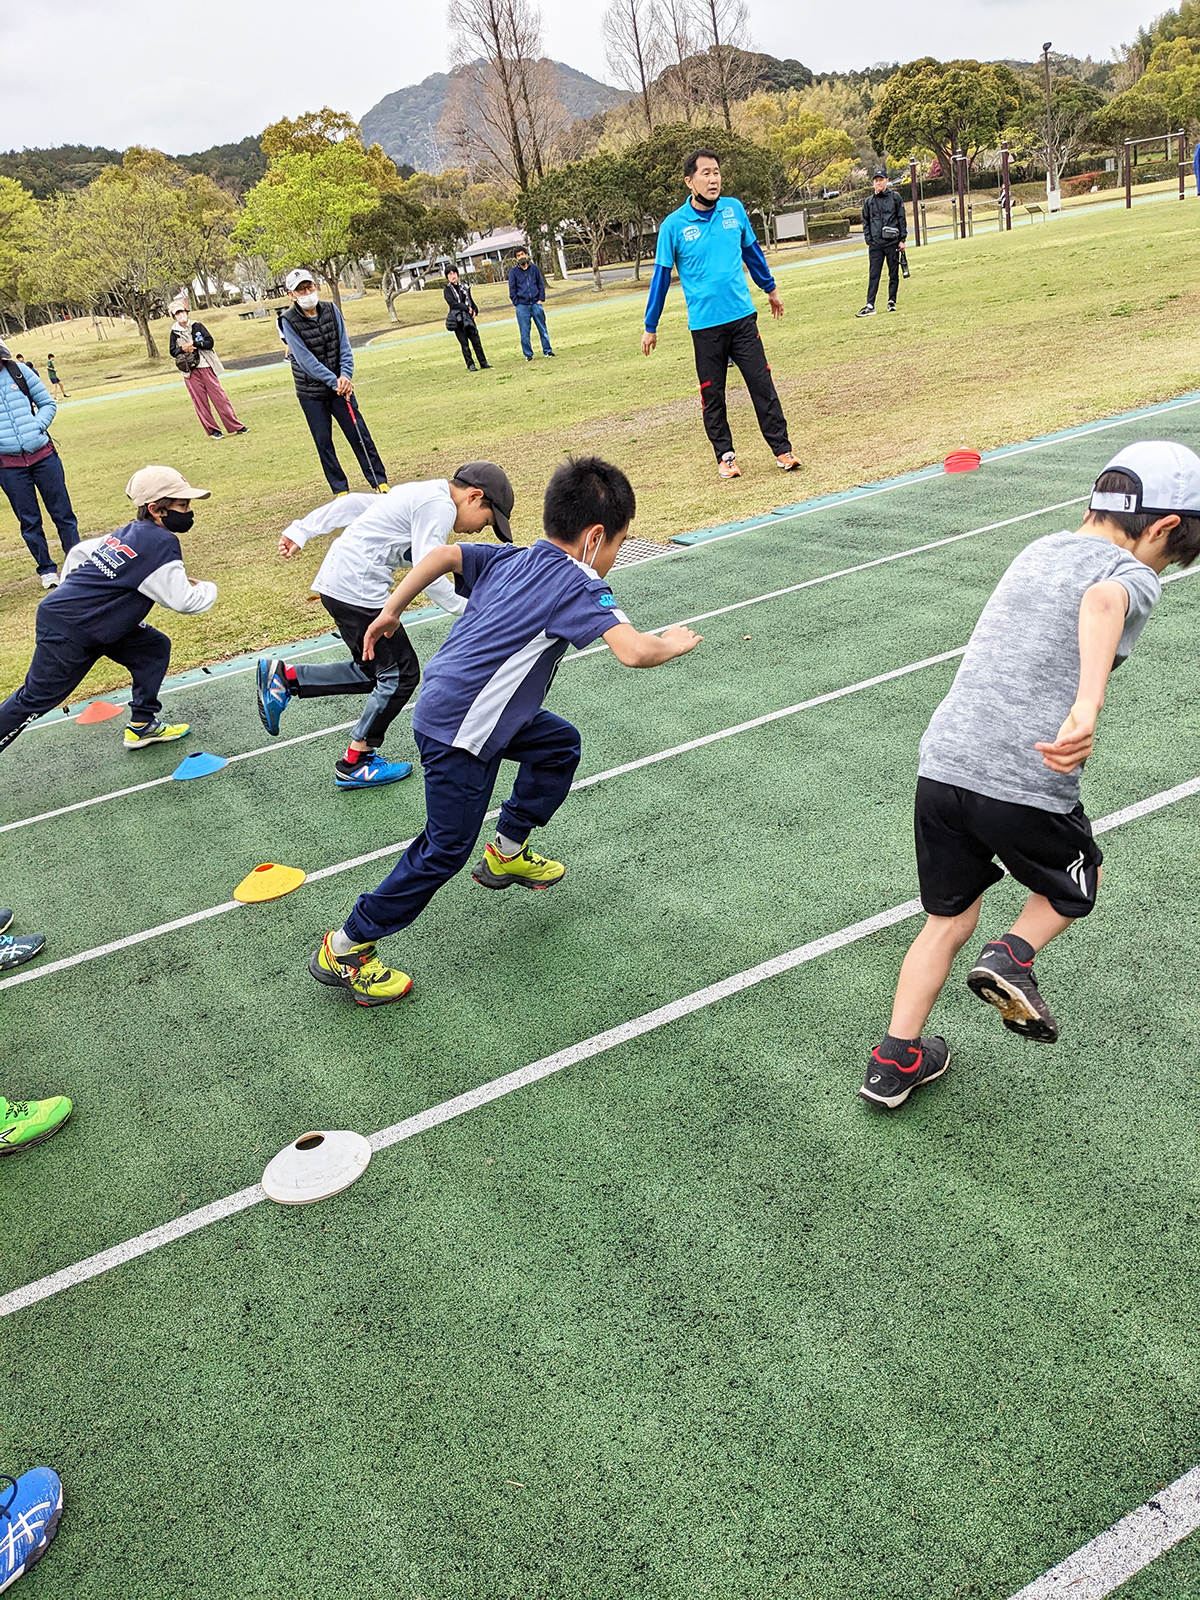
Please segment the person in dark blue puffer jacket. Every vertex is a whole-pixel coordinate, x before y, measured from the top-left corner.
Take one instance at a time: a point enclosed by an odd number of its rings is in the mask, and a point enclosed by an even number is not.
[[[0,484],[18,520],[22,536],[33,557],[44,588],[54,588],[59,580],[57,565],[51,557],[42,522],[39,494],[56,528],[64,555],[79,542],[79,534],[60,459],[48,431],[57,409],[56,404],[33,368],[14,362],[7,346],[0,342]]]

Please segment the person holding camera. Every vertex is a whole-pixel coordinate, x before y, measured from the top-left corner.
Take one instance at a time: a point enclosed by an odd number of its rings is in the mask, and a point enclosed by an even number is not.
[[[168,351],[181,372],[203,430],[210,439],[222,439],[221,423],[229,434],[244,434],[249,431],[236,417],[230,400],[219,379],[224,369],[215,352],[213,338],[204,325],[191,319],[188,302],[181,297],[171,303],[172,325]]]
[[[487,370],[491,367],[486,359],[476,321],[478,310],[468,285],[460,283],[459,273],[456,267],[447,268],[444,295],[448,308],[445,325],[458,339],[468,371]],[[478,358],[478,368],[472,354]]]
[[[873,174],[873,190],[862,205],[862,224],[864,240],[868,244],[870,265],[867,302],[856,315],[862,317],[876,314],[875,304],[885,259],[888,267],[888,312],[895,312],[900,272],[900,257],[907,235],[907,221],[904,205],[898,194],[890,188],[886,170],[880,166]]]

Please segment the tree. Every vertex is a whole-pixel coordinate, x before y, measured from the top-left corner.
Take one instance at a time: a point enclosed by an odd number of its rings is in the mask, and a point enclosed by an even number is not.
[[[760,97],[766,103],[758,107],[758,114],[768,148],[776,155],[791,184],[806,195],[819,188],[838,186],[847,179],[855,149],[854,141],[845,130],[831,127],[819,113],[804,106],[798,96],[793,95],[784,100],[780,97]]]
[[[194,173],[187,178],[180,191],[180,206],[187,234],[195,241],[196,255],[189,277],[201,285],[207,304],[212,304],[210,285],[215,281],[220,295],[221,283],[229,263],[229,242],[238,214],[236,203],[210,176]]]
[[[671,97],[681,107],[686,122],[692,122],[697,97],[696,68],[698,60],[696,26],[691,0],[661,0],[661,13],[670,63],[660,77],[660,86],[665,86]]]
[[[747,45],[748,12],[745,0],[694,0],[697,31],[706,44],[705,68],[702,79],[710,105],[720,112],[726,131],[732,131],[731,108],[733,102],[745,96],[753,80],[743,71],[739,57],[743,55]]]
[[[596,290],[602,287],[603,244],[613,229],[630,219],[630,198],[634,187],[623,161],[608,156],[598,155],[550,172],[541,182],[531,186],[516,202],[516,214],[530,239],[538,236],[544,225],[552,235],[560,226],[574,233],[588,250]]]
[[[662,23],[655,0],[611,0],[602,20],[602,32],[605,40],[607,63],[617,81],[640,93],[647,134],[652,133],[654,124],[651,87],[661,65],[662,51]]]
[[[299,154],[318,155],[330,145],[352,139],[362,143],[360,127],[348,113],[336,111],[327,106],[318,111],[307,112],[295,119],[282,118],[265,129],[259,140],[263,152],[270,160],[281,156]]]
[[[380,195],[369,180],[370,168],[359,141],[345,140],[312,154],[300,152],[273,157],[265,178],[247,194],[245,210],[232,233],[232,242],[247,255],[261,254],[276,272],[298,265],[315,267],[340,306],[339,275],[353,255],[353,232],[356,220],[369,214],[379,203]]]
[[[41,213],[33,196],[22,184],[9,177],[0,177],[0,309],[17,317],[23,330],[27,329],[27,305],[22,290],[22,285],[33,263],[41,238]]]
[[[545,157],[555,131],[565,119],[549,77],[549,68],[541,54],[541,18],[529,0],[451,0],[447,15],[454,42],[454,54],[464,70],[453,77],[453,99],[443,117],[456,143],[469,159],[482,156],[522,190],[545,173]]]
[[[941,63],[928,56],[904,65],[888,78],[876,100],[869,126],[875,150],[903,157],[915,151],[930,151],[937,159],[943,172],[951,173],[954,152],[961,149],[971,160],[980,150],[995,146],[1005,125],[1018,113],[1025,97],[1019,80],[1005,64],[961,60]]]
[[[1079,152],[1090,135],[1093,117],[1104,104],[1104,96],[1094,88],[1071,76],[1054,76],[1051,85],[1051,108],[1049,122],[1049,141],[1044,93],[1028,101],[1020,117],[1019,126],[1024,146],[1038,165],[1048,168],[1052,157],[1055,172],[1060,174]]]
[[[700,145],[715,149],[721,163],[723,192],[738,196],[748,208],[769,216],[772,206],[774,158],[765,148],[722,128],[697,126],[677,122],[658,126],[652,136],[627,150],[623,158],[635,174],[645,213],[659,221],[683,202],[687,193],[683,178],[684,159]]]
[[[1168,131],[1170,121],[1164,101],[1144,89],[1144,77],[1135,88],[1124,90],[1102,107],[1091,119],[1090,132],[1093,143],[1110,146],[1114,149],[1119,163],[1123,158],[1125,140],[1151,136],[1156,133]]]
[[[149,321],[171,289],[189,278],[197,251],[197,240],[182,209],[180,189],[171,180],[174,168],[161,153],[132,147],[120,167],[109,167],[83,191],[69,192],[56,197],[47,220],[48,250],[36,269],[39,297],[95,307],[109,300],[133,316],[145,343],[147,356],[155,360],[159,354]]]

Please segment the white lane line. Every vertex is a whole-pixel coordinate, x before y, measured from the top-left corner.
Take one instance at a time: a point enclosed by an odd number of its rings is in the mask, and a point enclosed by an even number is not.
[[[867,918],[643,1014],[375,1133],[369,1141],[376,1151],[415,1136],[571,1066],[637,1038],[870,935],[918,915],[922,908],[915,898]],[[256,1184],[1,1296],[0,1317],[7,1316],[89,1279],[267,1198]],[[1200,778],[1196,778],[1096,821],[1093,832],[1100,833],[1200,792]],[[1021,1600],[1034,1600],[1024,1590]]]
[[[795,584],[684,619],[678,624],[661,625],[645,631],[660,634],[672,625],[689,625],[787,595],[837,579],[1048,514],[1082,502],[1086,495],[852,566],[815,577]],[[0,833],[47,820],[171,781],[171,775],[101,795],[0,826]],[[228,762],[243,760],[329,733],[343,731],[356,724],[344,723],[227,758]],[[570,661],[606,652],[608,647],[602,643],[573,653],[564,659]],[[221,676],[231,677],[252,669],[248,667]]]
[[[896,669],[721,730],[573,782],[572,791],[581,790],[702,747],[747,732],[798,713],[962,656],[964,647]],[[0,990],[41,979],[216,916],[239,908],[240,902],[231,900],[56,961],[25,969],[0,980]],[[413,842],[410,838],[307,874],[307,882],[319,881],[401,852]],[[499,807],[489,811],[484,820],[494,820],[499,814]]]
[[[1057,1566],[1019,1590],[1011,1600],[1102,1600],[1200,1527],[1200,1466],[1190,1470]]]

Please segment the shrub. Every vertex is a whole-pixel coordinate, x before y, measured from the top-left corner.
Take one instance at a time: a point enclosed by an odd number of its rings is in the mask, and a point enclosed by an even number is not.
[[[829,216],[811,219],[808,226],[809,242],[821,242],[827,240],[840,239],[848,237],[850,224],[845,216]]]

